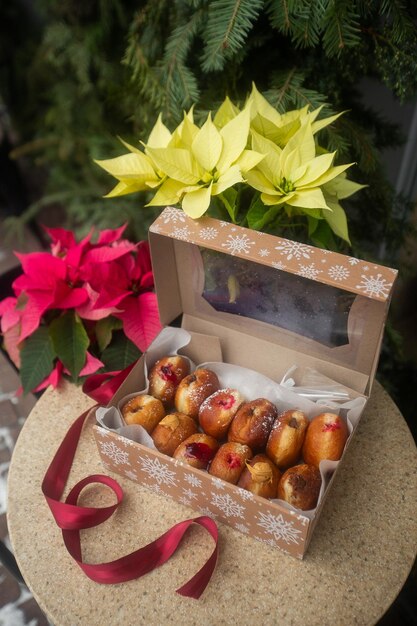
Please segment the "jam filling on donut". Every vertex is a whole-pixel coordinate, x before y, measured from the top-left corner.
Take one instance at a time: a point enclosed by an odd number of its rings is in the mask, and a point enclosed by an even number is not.
[[[160,369],[160,373],[163,380],[168,381],[175,383],[177,382],[177,378],[175,374],[172,370],[173,365],[162,365]]]
[[[324,425],[322,429],[322,432],[331,432],[341,429],[341,423],[339,422],[334,422],[325,424]]]
[[[187,444],[185,448],[185,456],[188,458],[194,458],[200,461],[208,464],[214,456],[214,450],[208,445],[204,443],[192,442],[194,443]]]
[[[218,400],[218,404],[226,410],[230,409],[234,405],[235,401],[234,397],[231,395],[223,399]]]
[[[242,463],[241,459],[238,454],[233,453],[229,453],[226,458],[226,462],[231,470],[232,469],[233,469],[241,467]]]

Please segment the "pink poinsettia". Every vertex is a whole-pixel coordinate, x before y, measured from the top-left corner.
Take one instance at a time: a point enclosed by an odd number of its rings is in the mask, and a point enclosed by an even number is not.
[[[21,316],[21,325],[20,342],[30,335],[39,327],[43,313],[51,309],[73,309],[87,301],[88,295],[85,285],[73,286],[67,277],[67,268],[65,260],[55,257],[48,253],[34,253],[22,255],[15,253],[21,263],[24,273],[14,281],[13,286],[14,291],[19,296],[24,294],[28,299]]]
[[[33,388],[38,391],[51,384],[56,387],[64,374],[69,374],[75,379],[92,374],[104,366],[99,352],[112,341],[112,331],[121,325],[125,335],[140,351],[144,351],[160,329],[156,297],[153,291],[153,278],[148,243],[134,244],[122,238],[126,225],[119,228],[104,230],[98,233],[97,242],[93,242],[93,230],[78,243],[72,232],[61,228],[45,229],[52,241],[51,251],[17,255],[22,265],[23,273],[13,283],[14,297],[9,297],[0,302],[0,326],[6,350],[18,367],[22,364],[22,374],[29,369],[33,383],[33,373],[28,365],[32,350],[36,350],[42,357],[42,377]],[[111,316],[120,322],[108,325],[104,342],[102,329],[99,342],[96,335],[96,325]]]
[[[129,279],[129,285],[131,292],[120,304],[121,311],[114,315],[123,322],[124,332],[134,344],[138,346],[141,351],[145,349],[160,330],[160,324],[156,298],[154,293],[150,291],[154,285],[149,248],[147,242],[141,242],[138,247],[136,258],[126,257],[120,260],[120,264],[124,267],[126,275]]]

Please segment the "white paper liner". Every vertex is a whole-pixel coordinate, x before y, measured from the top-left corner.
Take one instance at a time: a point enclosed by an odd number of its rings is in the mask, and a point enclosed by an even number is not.
[[[122,416],[121,407],[131,398],[139,394],[147,394],[149,389],[148,372],[155,362],[161,358],[168,355],[172,356],[177,355],[180,350],[190,343],[191,339],[191,335],[186,331],[180,328],[165,327],[151,345],[145,355],[144,366],[144,375],[147,382],[146,387],[125,396],[121,399],[116,407],[99,407],[96,411],[96,420],[102,427],[112,430],[129,439],[152,449],[157,450],[151,437],[143,427],[139,425],[126,425]],[[195,362],[185,356],[190,365],[190,372],[196,368]]]
[[[261,374],[244,367],[218,362],[206,362],[196,366],[209,369],[215,372],[219,379],[221,388],[234,388],[240,391],[248,401],[263,397],[276,405],[279,413],[292,409],[298,409],[304,412],[309,420],[323,412],[330,412],[340,415],[346,419],[350,438],[357,425],[366,402],[366,397],[359,397],[342,403],[338,395],[340,385],[312,370],[308,372],[309,378],[308,388],[314,390],[312,384],[313,378],[317,388],[316,401],[304,396],[303,392],[306,386],[296,387],[293,379],[287,378],[295,372],[296,366],[290,368],[279,384]],[[96,412],[97,421],[100,426],[112,430],[129,439],[152,449],[156,449],[152,439],[145,429],[139,425],[125,425],[120,409],[132,396],[148,393],[149,383],[146,387],[122,398],[116,407],[99,407]],[[166,327],[149,348],[145,356],[144,371],[147,381],[147,372],[157,360],[168,355],[175,355],[191,341],[190,333],[182,329]],[[319,467],[322,479],[322,483],[317,505],[319,506],[331,477],[339,462],[335,461],[322,461]],[[298,513],[300,510],[279,499],[270,500]],[[315,510],[301,512],[310,519],[314,518]],[[196,367],[190,359],[191,372]],[[301,394],[297,393],[298,388],[302,390]],[[326,391],[325,384],[329,385]]]
[[[306,367],[302,379],[302,385],[296,385],[295,380],[290,376],[298,370],[295,364],[287,370],[282,379],[280,384],[286,387],[292,388],[297,394],[317,402],[321,401],[328,402],[347,402],[350,398],[350,394],[346,387],[330,379],[311,367]]]

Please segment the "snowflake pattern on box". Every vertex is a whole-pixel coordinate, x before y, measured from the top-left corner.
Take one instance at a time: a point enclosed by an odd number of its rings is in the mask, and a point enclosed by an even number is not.
[[[129,464],[129,456],[127,452],[121,449],[113,442],[99,442],[101,449],[102,454],[108,457],[112,460],[115,465],[124,464]]]
[[[279,238],[269,234],[256,232],[227,222],[205,217],[196,222],[181,211],[173,207],[169,207],[160,215],[155,226],[159,227],[162,235],[188,241],[190,243],[244,258],[249,258],[280,270],[299,275],[333,286],[338,283],[343,289],[382,301],[387,300],[389,296],[388,287],[393,281],[392,269],[372,264],[328,250],[319,249],[307,244]],[[375,281],[380,273],[380,279],[386,281],[382,290],[373,284],[363,284],[362,274],[368,275],[372,272]]]
[[[215,507],[220,509],[226,517],[233,517],[244,518],[245,507],[239,504],[231,498],[230,494],[216,494],[212,492],[211,494],[212,496],[211,504]]]
[[[169,206],[164,209],[162,216],[163,222],[166,224],[171,222],[175,223],[180,222],[184,223],[187,220],[183,211],[173,207]]]
[[[192,474],[185,474],[184,479],[187,483],[194,487],[201,487],[202,485],[202,481],[198,478]]]
[[[213,483],[217,488],[218,489],[224,490],[225,486],[225,481],[217,477],[213,477],[212,481]]]
[[[377,274],[377,277],[371,276],[361,275],[362,280],[360,284],[355,286],[359,289],[363,290],[365,294],[373,296],[378,296],[387,297],[392,284],[387,282],[387,280],[382,278],[381,274]]]
[[[276,269],[280,270],[284,270],[286,267],[286,266],[283,262],[279,261],[277,262],[272,262],[272,266]]]
[[[174,227],[172,234],[173,237],[179,239],[184,240],[188,240],[190,236],[190,232],[189,228],[187,226],[183,227]]]
[[[253,493],[247,490],[240,488],[238,490],[238,494],[241,498],[244,501],[253,500],[254,496]]]
[[[199,234],[199,235],[202,239],[207,241],[215,239],[218,236],[219,232],[216,228],[212,227],[207,227],[200,229]]]
[[[158,495],[165,495],[165,493],[158,484],[153,484],[143,483],[143,487],[149,491]]]
[[[192,501],[187,498],[183,496],[182,496],[178,498],[178,502],[179,502],[185,506],[192,506]]]
[[[193,491],[190,489],[184,489],[183,487],[183,495],[190,501],[197,498],[197,494]]]
[[[248,534],[249,532],[249,527],[244,524],[240,523],[236,523],[234,526],[234,528],[244,534]]]
[[[299,271],[297,271],[297,275],[314,280],[322,271],[315,268],[315,263],[312,263],[308,265],[299,265]]]
[[[270,513],[266,514],[261,513],[257,518],[258,520],[257,525],[263,528],[268,533],[273,535],[276,540],[281,540],[287,543],[292,543],[299,544],[299,537],[297,537],[301,531],[295,528],[293,521],[285,521],[282,514],[275,516]]]
[[[349,276],[350,274],[349,269],[341,265],[337,265],[330,267],[328,271],[328,275],[334,280],[337,281],[341,281],[346,280]]]
[[[259,542],[260,541],[266,545],[272,547],[276,548],[277,546],[277,544],[275,540],[271,538],[267,539],[261,538],[259,538]]]
[[[155,479],[158,485],[163,484],[175,486],[177,481],[175,472],[171,471],[167,465],[160,462],[158,458],[153,459],[149,457],[145,456],[139,460],[143,471],[149,475],[150,477]]]
[[[270,252],[268,249],[263,248],[258,251],[258,255],[263,258],[269,256]]]
[[[312,248],[304,244],[298,242],[286,241],[283,245],[277,246],[274,248],[279,251],[281,255],[285,256],[289,262],[293,257],[298,260],[302,258],[310,259],[310,256],[313,252]]]
[[[243,253],[248,254],[250,251],[250,247],[256,243],[250,240],[248,236],[244,234],[245,235],[228,235],[227,242],[221,245],[226,248],[231,254],[231,255]]]
[[[155,224],[151,226],[149,230],[152,232],[157,234],[161,232],[161,226],[159,224]]]
[[[138,480],[138,476],[137,476],[136,472],[129,470],[127,471],[125,471],[124,474],[126,477],[132,480],[136,481]]]
[[[203,515],[210,517],[213,519],[217,519],[218,516],[209,509],[205,507],[198,507],[198,511]]]

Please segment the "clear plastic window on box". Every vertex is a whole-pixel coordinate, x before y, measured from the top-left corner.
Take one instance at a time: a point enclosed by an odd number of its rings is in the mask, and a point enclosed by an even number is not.
[[[201,296],[217,311],[245,317],[270,324],[309,338],[331,348],[349,344],[348,327],[348,318],[355,299],[361,297],[347,291],[278,269],[205,248],[199,248],[204,269],[204,288]]]

